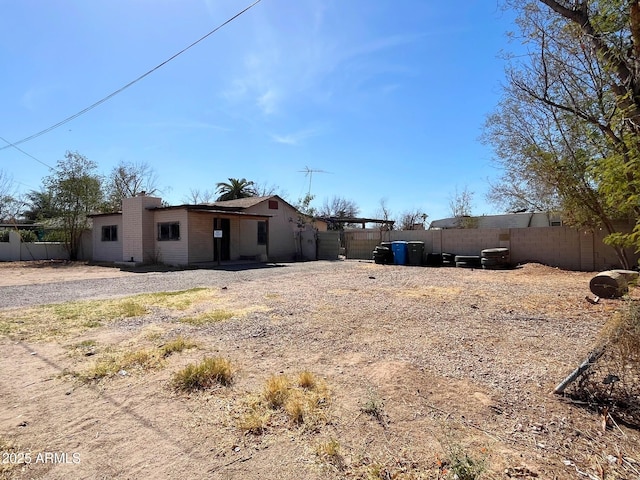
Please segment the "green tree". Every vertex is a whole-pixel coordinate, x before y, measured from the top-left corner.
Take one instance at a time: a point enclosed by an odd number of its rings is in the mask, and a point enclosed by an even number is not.
[[[53,222],[62,229],[64,236],[64,244],[71,260],[77,260],[80,249],[82,233],[90,227],[88,214],[98,212],[103,204],[102,178],[96,173],[97,164],[77,152],[66,152],[64,159],[57,162],[57,166],[53,173],[43,180],[44,187],[51,195],[53,209],[55,217]]]
[[[511,200],[511,205],[544,209],[559,208],[573,224],[595,228],[604,226],[623,266],[629,266],[622,246],[638,241],[640,225],[636,224],[636,237],[616,232],[616,221],[625,217],[640,218],[638,157],[640,133],[640,91],[639,36],[638,4],[619,0],[599,1],[507,0],[507,4],[519,10],[518,25],[529,52],[528,57],[514,59],[510,64],[504,99],[487,123],[487,138],[494,144],[500,164],[504,167],[505,175],[492,191],[494,200]]]
[[[53,200],[51,192],[44,190],[37,191],[33,190],[26,194],[26,209],[24,212],[25,219],[32,221],[39,221],[51,219],[55,217],[56,213],[53,206]]]
[[[248,181],[244,178],[240,179],[230,178],[228,182],[220,182],[216,184],[216,191],[219,195],[216,201],[221,201],[232,200],[256,196],[256,194],[253,181]]]

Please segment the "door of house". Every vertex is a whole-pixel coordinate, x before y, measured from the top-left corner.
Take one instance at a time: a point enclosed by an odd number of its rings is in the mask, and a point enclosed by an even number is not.
[[[222,230],[222,238],[220,239],[214,237],[214,261],[218,261],[219,257],[221,261],[230,260],[230,219],[226,218],[214,218],[214,230]],[[221,251],[217,251],[219,247]]]

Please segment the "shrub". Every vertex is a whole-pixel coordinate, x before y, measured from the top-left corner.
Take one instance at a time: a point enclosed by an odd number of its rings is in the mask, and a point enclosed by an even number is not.
[[[38,241],[38,237],[36,233],[34,231],[30,230],[22,230],[19,232],[21,240],[24,243],[33,243]]]
[[[386,415],[384,409],[384,403],[382,399],[374,392],[370,391],[367,399],[361,407],[360,411],[370,416],[379,422],[383,427],[387,427],[387,420]]]
[[[46,230],[42,237],[42,242],[65,242],[66,238],[65,232],[62,230]]]
[[[477,480],[486,468],[484,457],[475,458],[458,444],[449,444],[446,449],[447,457],[445,462],[448,468],[446,479],[467,480]]]
[[[6,229],[2,229],[1,231],[0,229],[0,242],[9,242],[9,233],[10,231]]]

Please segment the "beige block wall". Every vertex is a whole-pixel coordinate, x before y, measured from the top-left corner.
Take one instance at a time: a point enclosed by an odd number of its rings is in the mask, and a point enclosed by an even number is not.
[[[283,202],[278,200],[278,210],[268,209],[268,200],[246,210],[247,213],[270,215],[269,222],[269,259],[272,261],[287,261],[294,260],[296,255],[297,250],[295,236],[297,213],[294,209]]]
[[[614,250],[602,242],[605,233],[578,230],[570,227],[534,227],[530,228],[495,229],[455,229],[416,231],[391,231],[390,240],[419,240],[425,242],[425,251],[439,253],[445,252],[461,255],[480,255],[481,250],[488,248],[503,247],[509,248],[512,263],[537,262],[569,270],[600,271],[620,267]],[[372,250],[376,243],[367,232],[346,232],[346,243],[352,246],[347,251],[348,258],[370,259]],[[629,257],[633,263],[637,263],[639,255],[629,251]]]
[[[156,256],[155,247],[155,242],[156,234],[154,220],[154,212],[147,209],[161,206],[161,199],[156,197],[142,196],[135,197],[123,199],[122,203],[123,245],[123,256],[122,260],[129,261],[133,258],[134,262],[147,262],[154,261]]]
[[[114,262],[123,260],[123,239],[122,214],[114,214],[114,215],[95,217],[93,219],[92,237],[93,247],[93,255],[92,257],[94,261],[101,261]],[[117,225],[117,229],[118,241],[102,241],[102,226]]]
[[[194,212],[188,212],[188,250],[189,254],[188,259],[189,263],[213,261],[214,257],[213,222],[213,216],[209,214]]]
[[[239,238],[239,256],[253,256],[262,255],[267,253],[267,245],[258,245],[257,241],[258,231],[258,224],[259,220],[250,220],[240,219],[239,225],[240,229]],[[271,227],[271,221],[269,226]]]
[[[153,222],[154,236],[154,256],[156,260],[164,264],[181,266],[189,263],[188,249],[189,241],[189,219],[187,210],[174,209],[172,210],[165,210],[155,211]],[[167,240],[161,241],[157,240],[157,234],[158,224],[166,222],[178,222],[180,225],[180,240]]]
[[[581,236],[580,231],[566,227],[541,228],[517,229],[511,229],[511,256],[512,262],[520,263],[531,262],[537,262],[572,270],[580,270],[582,266],[581,255]],[[589,270],[594,269],[591,264]]]

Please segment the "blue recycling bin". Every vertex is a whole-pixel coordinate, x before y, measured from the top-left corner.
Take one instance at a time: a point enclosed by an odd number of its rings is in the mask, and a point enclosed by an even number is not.
[[[394,265],[406,265],[408,253],[408,242],[404,241],[393,241],[392,244],[392,249],[394,256]]]

